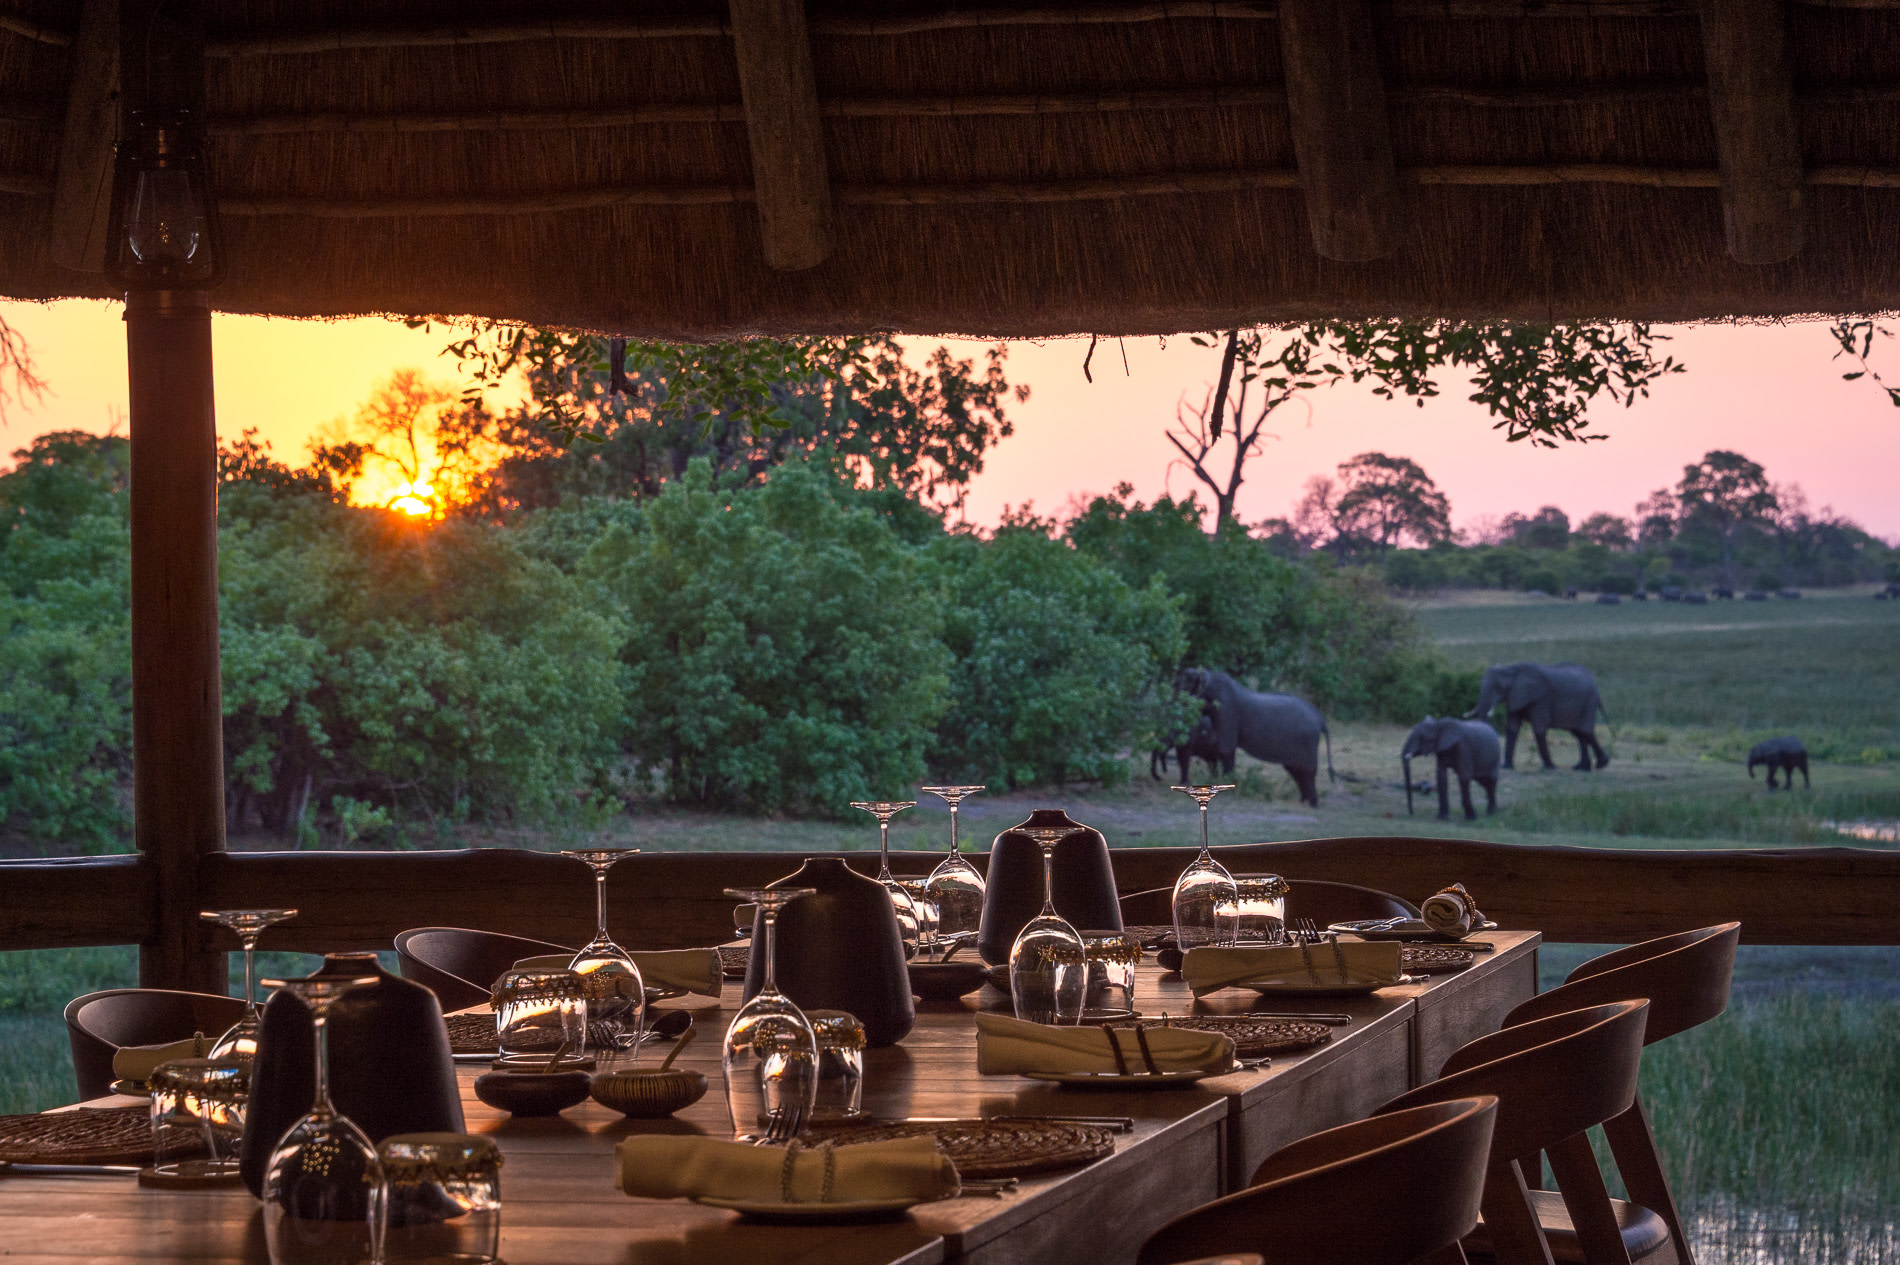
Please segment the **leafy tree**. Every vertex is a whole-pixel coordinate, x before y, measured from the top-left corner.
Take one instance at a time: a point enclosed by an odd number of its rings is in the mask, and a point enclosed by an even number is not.
[[[1147,749],[1171,720],[1171,691],[1164,688],[1184,650],[1178,603],[1158,578],[1135,589],[1096,559],[1051,536],[1053,524],[1020,517],[986,542],[968,533],[945,538],[933,550],[945,587],[943,640],[953,659],[948,708],[932,742],[931,766],[943,776],[1009,786],[1117,779],[1126,772],[1125,751]]]
[[[1504,518],[1503,527],[1509,538],[1526,547],[1538,549],[1563,549],[1569,545],[1571,534],[1569,517],[1560,507],[1546,505],[1529,517],[1513,513]]]
[[[1576,530],[1576,535],[1583,540],[1598,544],[1608,549],[1620,551],[1629,549],[1635,543],[1629,520],[1606,512],[1598,512],[1587,518]]]
[[[1843,380],[1852,381],[1867,378],[1888,396],[1890,404],[1900,408],[1900,386],[1889,385],[1870,362],[1875,338],[1890,339],[1894,336],[1892,331],[1869,318],[1841,317],[1830,326],[1830,333],[1838,344],[1833,359],[1845,356],[1860,367],[1843,373]]]
[[[1730,584],[1734,583],[1733,547],[1738,527],[1766,520],[1778,505],[1761,466],[1730,450],[1712,450],[1699,462],[1685,466],[1683,477],[1675,489],[1679,517],[1683,523],[1708,527],[1720,540],[1722,571]]]
[[[1337,466],[1342,489],[1333,511],[1337,534],[1348,539],[1371,541],[1382,557],[1394,544],[1408,537],[1426,545],[1450,537],[1449,503],[1420,465],[1410,459],[1372,452],[1360,454]]]
[[[761,486],[716,489],[709,460],[697,458],[631,519],[612,523],[581,561],[581,573],[624,612],[630,628],[621,654],[628,672],[625,706],[629,750],[670,799],[759,812],[841,813],[851,800],[893,794],[922,775],[930,730],[944,708],[947,660],[939,635],[942,617],[937,594],[922,574],[920,560],[886,521],[821,469],[800,463],[784,466]]]

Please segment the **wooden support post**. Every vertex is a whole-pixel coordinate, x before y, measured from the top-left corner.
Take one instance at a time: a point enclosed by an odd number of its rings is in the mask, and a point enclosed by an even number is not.
[[[224,778],[217,578],[217,489],[210,308],[203,293],[162,292],[128,295],[126,315],[130,394],[134,803],[136,845],[153,866],[155,905],[152,937],[142,946],[140,976],[142,985],[225,993],[225,954],[208,950],[198,915],[200,859],[225,848]]]
[[[732,29],[767,265],[777,270],[792,271],[814,267],[830,254],[832,243],[831,198],[818,99],[803,0],[730,0]]]
[[[1281,0],[1279,29],[1291,131],[1315,247],[1322,257],[1349,263],[1388,256],[1396,247],[1399,218],[1399,187],[1369,0]]]
[[[202,862],[225,848],[224,777],[217,559],[217,465],[209,295],[198,290],[138,290],[126,297],[131,463],[130,496],[135,841],[151,868],[153,907],[150,931],[141,945],[141,984],[226,993],[225,953],[212,949],[200,919]],[[134,109],[200,109],[204,84],[203,5],[197,0],[120,0],[124,134]]]
[[[119,0],[85,0],[73,54],[64,127],[60,141],[51,218],[52,257],[59,266],[76,271],[98,272],[104,269],[105,242],[112,189],[113,159],[119,124]]]
[[[1801,250],[1803,232],[1803,169],[1793,108],[1783,0],[1700,0],[1699,9],[1707,75],[1710,110],[1715,129],[1727,247],[1733,259],[1757,265],[1785,261]]]

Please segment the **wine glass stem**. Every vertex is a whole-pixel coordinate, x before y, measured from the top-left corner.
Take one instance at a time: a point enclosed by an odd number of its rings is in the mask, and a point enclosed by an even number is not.
[[[880,879],[886,880],[890,879],[891,875],[888,864],[888,829],[889,821],[888,817],[879,817],[880,837]]]
[[[776,994],[775,971],[775,934],[777,910],[768,908],[761,908],[761,914],[763,925],[763,980],[761,992],[765,994]]]
[[[607,874],[605,869],[595,870],[596,886],[597,926],[595,940],[597,944],[607,940],[605,895]]]
[[[317,1011],[313,1020],[315,1035],[315,1096],[311,1112],[313,1116],[326,1117],[335,1114],[330,1098],[328,1052],[329,1046],[327,1016],[321,1011]]]
[[[259,1021],[255,997],[254,954],[258,936],[253,934],[242,937],[244,964],[244,994],[247,1010],[247,1019],[254,1025]]]
[[[1057,916],[1053,901],[1053,844],[1042,844],[1044,864],[1045,892],[1045,900],[1040,916],[1047,917]]]
[[[1203,838],[1202,855],[1203,859],[1211,859],[1211,855],[1209,839],[1209,823],[1208,802],[1204,800],[1200,803],[1200,818]]]
[[[957,800],[952,800],[949,807],[950,817],[950,852],[952,856],[960,855],[959,832],[959,810]]]

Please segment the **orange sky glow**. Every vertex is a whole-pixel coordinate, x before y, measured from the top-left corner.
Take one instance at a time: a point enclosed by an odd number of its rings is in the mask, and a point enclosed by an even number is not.
[[[1670,352],[1690,367],[1630,410],[1602,403],[1591,414],[1607,441],[1547,450],[1507,443],[1453,381],[1423,409],[1348,387],[1317,393],[1267,426],[1276,436],[1252,462],[1238,503],[1248,522],[1289,512],[1306,478],[1368,449],[1413,457],[1450,497],[1455,524],[1556,503],[1576,520],[1599,509],[1626,515],[1645,493],[1678,480],[1682,466],[1715,447],[1733,448],[1764,464],[1771,481],[1802,484],[1813,507],[1829,506],[1886,539],[1899,539],[1900,413],[1871,382],[1843,382],[1825,324],[1670,328]],[[1007,507],[1032,502],[1042,514],[1060,513],[1124,480],[1144,499],[1195,487],[1162,435],[1182,396],[1198,401],[1216,372],[1215,353],[1181,337],[1100,343],[1092,360],[1093,384],[1081,373],[1086,339],[1011,344],[1008,377],[1032,386],[1031,399],[1010,409],[1017,433],[995,449],[969,492],[970,519],[991,526]],[[439,354],[448,337],[377,319],[317,322],[220,315],[214,324],[219,431],[228,438],[254,427],[283,460],[302,462],[311,438],[350,413],[391,370],[407,365],[453,383],[454,366]],[[0,303],[0,316],[24,334],[50,394],[34,408],[15,404],[0,432],[0,452],[11,452],[49,429],[124,430],[126,391],[123,326],[117,304],[70,301],[52,304]],[[407,491],[392,472],[372,472],[358,489],[358,499],[387,505]],[[1886,343],[1883,363],[1900,382],[1900,339]],[[977,355],[984,343],[950,341],[957,354]],[[925,350],[941,340],[904,340]]]

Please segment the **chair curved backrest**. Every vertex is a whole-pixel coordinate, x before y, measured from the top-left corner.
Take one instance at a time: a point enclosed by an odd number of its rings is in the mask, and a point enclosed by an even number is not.
[[[488,1002],[493,982],[518,960],[544,954],[576,952],[570,947],[534,939],[465,928],[429,927],[408,930],[394,937],[402,977],[424,985],[435,992],[444,1014]]]
[[[1307,918],[1322,926],[1344,921],[1396,917],[1419,917],[1419,909],[1396,895],[1357,885],[1324,881],[1290,879],[1285,913],[1288,919]],[[1166,925],[1172,923],[1172,888],[1156,888],[1129,894],[1120,899],[1123,925]]]
[[[1574,969],[1564,984],[1525,1001],[1504,1018],[1505,1027],[1585,1007],[1638,998],[1649,999],[1645,1044],[1656,1042],[1709,1021],[1723,1013],[1727,1007],[1741,923],[1733,922],[1658,938],[1602,955]]]
[[[1138,1258],[1141,1265],[1161,1265],[1191,1257],[1258,1251],[1278,1265],[1405,1265],[1455,1242],[1477,1224],[1497,1100],[1476,1097],[1432,1104],[1338,1127],[1301,1139],[1269,1157],[1255,1174],[1253,1186],[1176,1218],[1146,1240]],[[1368,1197],[1377,1197],[1378,1215],[1366,1215]]]
[[[245,1004],[241,998],[184,991],[130,988],[106,990],[82,995],[69,1002],[64,1011],[77,1087],[81,1101],[111,1093],[113,1057],[121,1047],[161,1044],[189,1039],[199,1032],[215,1040],[244,1016]]]
[[[1380,1109],[1381,1113],[1481,1094],[1497,1096],[1499,1104],[1492,1144],[1494,1161],[1525,1158],[1625,1111],[1634,1102],[1648,1002],[1637,1000],[1597,1006],[1535,1020],[1472,1041],[1453,1054],[1438,1079],[1395,1098]]]

